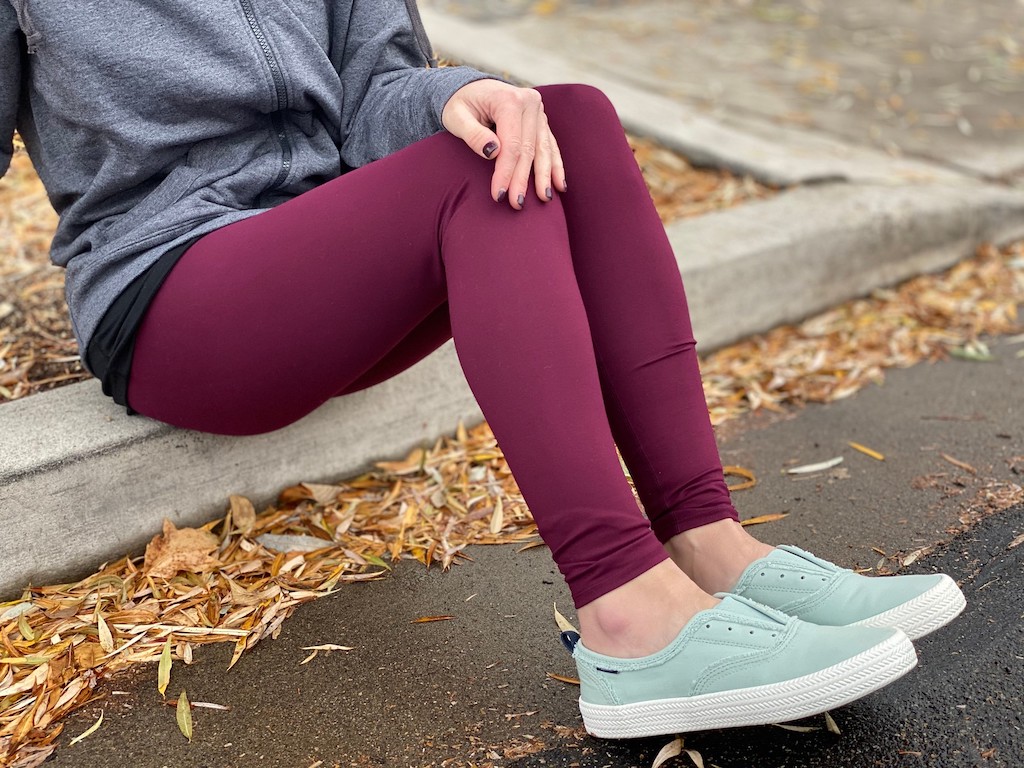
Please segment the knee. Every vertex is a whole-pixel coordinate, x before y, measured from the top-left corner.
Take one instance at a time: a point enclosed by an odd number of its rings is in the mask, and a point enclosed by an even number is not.
[[[586,115],[588,121],[601,118],[612,119],[618,124],[618,116],[613,104],[601,89],[585,84],[576,83],[540,86],[535,89],[542,94],[545,111],[549,116],[556,114],[572,115],[577,118],[581,115]]]

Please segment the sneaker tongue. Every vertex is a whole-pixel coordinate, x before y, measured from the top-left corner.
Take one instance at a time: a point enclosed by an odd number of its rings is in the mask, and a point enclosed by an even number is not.
[[[792,617],[780,611],[742,596],[730,593],[717,593],[713,596],[720,598],[722,602],[720,608],[744,616],[763,621],[769,621],[781,624],[787,624]]]

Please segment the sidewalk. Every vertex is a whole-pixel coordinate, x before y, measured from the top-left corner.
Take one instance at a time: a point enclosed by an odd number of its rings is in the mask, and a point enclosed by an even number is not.
[[[843,734],[791,732],[769,726],[690,735],[685,743],[720,768],[799,768],[870,765],[1014,768],[1024,763],[1020,716],[1024,703],[1024,680],[1018,673],[1024,638],[1024,546],[1007,547],[1024,532],[1024,505],[989,516],[1002,500],[1019,499],[1024,448],[1024,344],[996,343],[992,364],[953,360],[889,373],[885,384],[829,406],[813,406],[781,416],[745,418],[723,432],[723,458],[754,470],[759,485],[735,495],[742,517],[788,511],[786,519],[757,527],[757,536],[771,543],[793,542],[847,566],[916,572],[947,571],[963,583],[969,611],[955,623],[918,643],[920,667],[895,685],[833,713]],[[474,561],[444,574],[405,564],[385,581],[347,586],[338,595],[301,607],[276,641],[263,642],[228,672],[229,647],[201,648],[192,667],[175,664],[168,694],[186,689],[191,700],[229,705],[231,712],[196,709],[194,741],[189,745],[176,728],[173,708],[160,705],[155,666],[101,686],[109,696],[70,717],[53,764],[76,768],[242,766],[458,766],[646,768],[668,738],[615,742],[592,739],[581,732],[575,687],[545,677],[547,673],[574,675],[573,663],[558,641],[551,604],[572,618],[571,603],[545,549],[521,552],[504,547],[472,549]],[[831,471],[799,479],[781,473],[785,467],[839,456],[846,461]],[[323,654],[304,666],[305,647],[324,643],[354,646],[354,651]],[[102,710],[105,722],[96,733],[71,748],[66,742],[95,722]],[[850,449],[851,439],[885,453],[884,463]],[[427,624],[409,623],[424,615],[453,615],[453,620]],[[970,531],[928,553],[965,524],[973,521]],[[900,568],[900,557],[923,551],[908,568]],[[942,454],[975,468],[976,475],[949,462]],[[800,724],[822,727],[825,721],[813,718]]]

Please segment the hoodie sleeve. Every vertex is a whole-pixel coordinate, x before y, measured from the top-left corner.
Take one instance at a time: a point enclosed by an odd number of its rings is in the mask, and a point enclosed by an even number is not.
[[[479,79],[502,79],[467,67],[434,67],[429,43],[424,32],[413,0],[353,0],[345,5],[351,9],[339,69],[344,90],[342,158],[350,167],[357,167],[390,154],[412,143],[442,130],[441,115],[446,102],[460,87]]]
[[[0,179],[6,174],[13,154],[13,135],[15,130],[20,88],[22,39],[16,14],[10,2],[2,1],[0,5]]]

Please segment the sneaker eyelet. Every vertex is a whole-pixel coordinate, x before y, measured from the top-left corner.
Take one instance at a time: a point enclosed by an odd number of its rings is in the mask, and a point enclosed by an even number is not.
[[[711,624],[706,624],[706,629],[710,629],[711,628]]]
[[[727,627],[728,631],[732,631],[734,629],[731,627]]]
[[[773,638],[777,636],[776,633],[772,633],[772,635],[771,635]]]
[[[780,578],[784,578],[785,574],[783,573],[784,574],[780,574]]]
[[[750,635],[754,635],[755,633],[752,629],[749,633]]]

